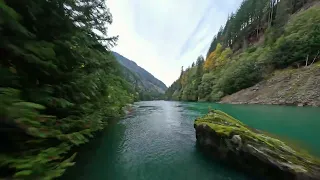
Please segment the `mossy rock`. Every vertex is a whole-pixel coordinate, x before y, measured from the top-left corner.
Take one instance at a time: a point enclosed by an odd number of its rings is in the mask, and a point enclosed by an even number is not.
[[[212,110],[205,116],[195,120],[194,125],[196,131],[197,143],[209,153],[213,157],[237,168],[249,172],[254,175],[262,178],[269,179],[320,179],[320,161],[316,158],[310,155],[306,151],[298,150],[293,146],[263,132],[249,127],[244,124],[240,121],[221,111],[217,110]]]

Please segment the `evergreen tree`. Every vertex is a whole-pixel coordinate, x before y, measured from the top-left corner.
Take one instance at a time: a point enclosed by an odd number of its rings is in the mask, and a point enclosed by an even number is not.
[[[103,0],[53,0],[44,1],[40,0],[0,0],[0,52],[1,56],[0,67],[0,135],[5,147],[0,148],[0,157],[1,177],[20,179],[52,179],[61,175],[67,167],[73,165],[74,154],[70,153],[71,147],[86,143],[93,132],[103,129],[110,118],[115,118],[121,115],[123,106],[133,99],[133,91],[120,76],[118,64],[108,49],[115,44],[117,37],[108,37],[106,24],[110,24],[113,20]]]
[[[203,68],[204,60],[203,56],[199,56],[197,59],[196,64],[196,78],[194,88],[195,88],[196,96],[197,101],[199,96],[199,91],[198,89],[201,83],[202,78],[203,74]]]

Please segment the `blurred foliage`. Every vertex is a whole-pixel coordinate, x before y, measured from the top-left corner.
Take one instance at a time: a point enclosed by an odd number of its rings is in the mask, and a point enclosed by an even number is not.
[[[109,119],[120,117],[122,113],[122,107],[133,100],[135,94],[126,81],[122,79],[117,63],[108,49],[116,44],[117,37],[107,37],[107,24],[112,23],[112,17],[105,4],[104,0],[46,0],[0,0],[0,52],[1,56],[0,67],[0,135],[2,142],[0,149],[0,178],[29,179],[51,179],[61,176],[68,166],[72,166],[76,154],[72,152],[72,147],[86,143],[95,131],[102,130],[107,124]]]

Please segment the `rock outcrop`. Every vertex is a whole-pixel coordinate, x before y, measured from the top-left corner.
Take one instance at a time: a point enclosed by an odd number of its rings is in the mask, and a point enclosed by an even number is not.
[[[196,119],[194,125],[196,132],[197,143],[209,156],[221,161],[238,169],[243,170],[253,175],[263,179],[300,180],[320,180],[320,161],[305,152],[295,149],[277,138],[271,137],[260,131],[246,126],[241,122],[223,112],[218,110],[213,110],[207,115],[203,117]]]

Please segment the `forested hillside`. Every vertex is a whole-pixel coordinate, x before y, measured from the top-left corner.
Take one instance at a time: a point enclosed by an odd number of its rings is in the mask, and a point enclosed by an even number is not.
[[[238,10],[230,15],[224,27],[221,27],[218,33],[213,39],[205,60],[200,56],[195,64],[185,69],[182,69],[180,77],[169,87],[166,93],[166,97],[173,100],[194,101],[218,101],[223,97],[254,85],[270,76],[274,70],[290,67],[295,68],[306,68],[312,65],[319,60],[320,54],[320,12],[319,1],[313,0],[244,0]]]
[[[0,179],[51,179],[60,176],[68,166],[72,166],[76,153],[70,152],[71,148],[87,142],[93,132],[103,129],[107,124],[109,119],[120,117],[124,105],[133,101],[135,92],[125,80],[120,76],[121,70],[112,53],[109,49],[115,44],[117,37],[108,37],[106,24],[111,24],[112,18],[103,0],[0,0],[0,53],[1,57],[0,66],[0,135],[2,143],[0,147]]]
[[[137,97],[140,100],[148,100],[159,99],[163,98],[164,94],[167,89],[166,85],[162,82],[156,78],[150,73],[141,67],[137,65],[134,61],[132,61],[121,55],[115,52],[113,52],[113,53],[117,60],[123,67],[123,72],[125,76],[125,78],[132,86],[135,91],[139,94]]]

